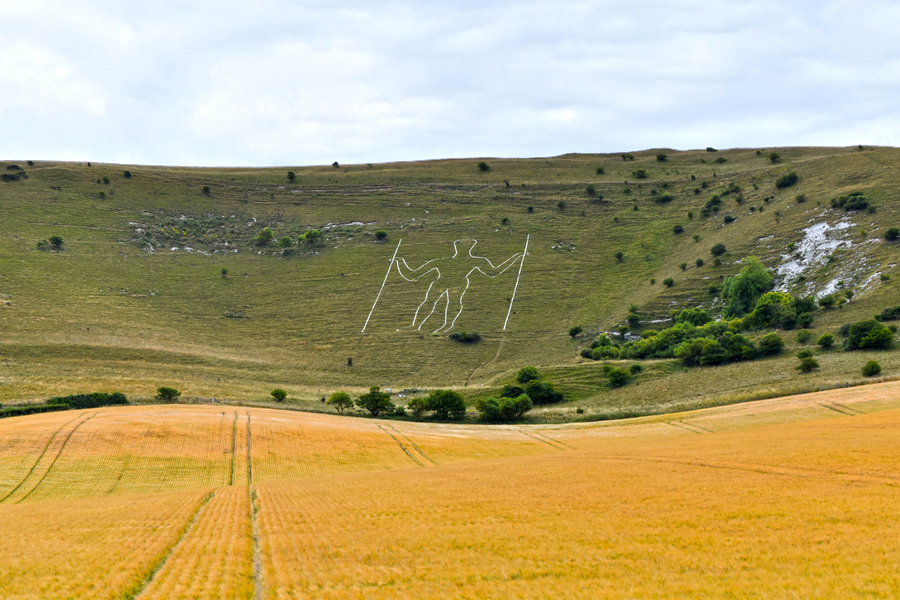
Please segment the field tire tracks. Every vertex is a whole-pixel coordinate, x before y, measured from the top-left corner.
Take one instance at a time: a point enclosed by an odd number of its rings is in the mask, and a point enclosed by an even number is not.
[[[158,572],[162,569],[168,559],[187,536],[199,518],[200,514],[203,509],[212,499],[216,495],[216,491],[211,491],[203,498],[186,523],[179,532],[176,541],[163,550],[153,563],[150,569],[129,589],[123,591],[116,597],[120,600],[134,600],[138,598],[142,595]]]
[[[418,454],[428,461],[437,466],[438,463],[425,454],[416,444],[410,437],[396,429],[395,427],[388,425],[388,427],[408,441]]]
[[[713,431],[703,428],[699,426],[683,422],[683,421],[674,420],[672,421],[668,421],[667,424],[689,432],[697,434],[701,434],[714,433]]]
[[[64,428],[82,416],[82,414],[63,424],[51,437],[48,441],[41,453],[35,461],[28,473],[15,487],[2,498],[0,498],[0,505],[11,496],[29,479],[55,439]]]
[[[380,425],[378,425],[379,428],[392,438],[407,456],[416,463],[419,467],[424,467],[425,465],[412,455],[399,439],[384,427]]]
[[[249,490],[250,498],[251,535],[252,549],[252,569],[254,584],[255,596],[255,600],[261,600],[264,596],[263,592],[262,569],[260,546],[260,534],[258,518],[258,513],[260,509],[259,497],[254,486],[250,486]]]
[[[531,438],[535,440],[543,443],[557,450],[567,450],[571,448],[549,437],[520,430],[520,433]]]
[[[69,441],[74,434],[82,425],[98,414],[96,412],[76,425],[68,434],[62,444],[58,452],[38,482],[21,498],[13,504],[18,504],[25,500],[29,496],[40,486],[52,469],[62,454]]]

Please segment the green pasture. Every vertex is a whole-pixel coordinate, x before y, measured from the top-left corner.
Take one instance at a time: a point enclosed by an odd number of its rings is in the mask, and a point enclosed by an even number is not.
[[[673,361],[648,362],[634,384],[609,391],[600,364],[578,356],[597,332],[614,330],[636,306],[646,329],[676,309],[692,306],[717,307],[707,288],[738,272],[742,257],[755,255],[774,268],[813,222],[849,220],[851,245],[805,277],[817,287],[844,276],[841,291],[856,290],[851,302],[817,314],[814,336],[900,303],[900,244],[881,241],[886,228],[900,226],[897,148],[781,148],[778,163],[768,160],[769,149],[632,152],[634,161],[614,155],[567,155],[554,158],[441,160],[410,163],[248,169],[211,169],[6,160],[0,166],[19,165],[28,177],[0,183],[0,403],[21,403],[74,392],[121,390],[131,397],[150,398],[160,385],[173,386],[188,396],[248,402],[265,401],[271,388],[284,388],[293,406],[322,409],[319,399],[337,389],[457,387],[473,398],[494,392],[523,366],[536,365],[572,399],[546,419],[568,418],[576,406],[595,413],[683,406],[823,384],[856,381],[867,356],[834,350],[821,358],[822,370],[805,376],[795,372],[796,332],[781,332],[789,348],[782,358],[686,371]],[[486,261],[453,259],[454,240],[478,240],[473,252],[497,265],[529,248],[523,262],[492,278],[466,272]],[[279,238],[315,228],[326,232],[321,246],[300,246],[284,257],[274,243],[259,249],[251,241],[266,226]],[[439,295],[445,291],[455,302],[463,293],[463,309],[452,331],[478,331],[484,340],[470,346],[448,340]],[[863,190],[877,210],[848,213],[830,208],[831,197]],[[394,253],[413,269],[429,260],[443,272],[408,282],[390,265]],[[742,191],[724,195],[721,210],[706,219],[699,214],[707,199],[737,184]],[[900,374],[897,352],[877,353],[885,376]],[[773,182],[789,171],[799,173],[799,184],[779,190]],[[64,239],[63,250],[38,249],[37,243],[57,234]],[[717,267],[709,250],[717,242],[728,248]],[[572,340],[567,332],[580,324],[586,333]]]

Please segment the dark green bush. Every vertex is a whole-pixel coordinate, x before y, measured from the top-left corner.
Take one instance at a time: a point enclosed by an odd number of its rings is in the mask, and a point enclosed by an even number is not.
[[[713,256],[720,256],[726,253],[726,249],[725,245],[721,243],[718,243],[711,247],[710,251]]]
[[[70,406],[66,404],[46,404],[42,405],[12,406],[4,408],[0,408],[0,418],[20,416],[50,412],[69,410]]]
[[[669,288],[673,286],[674,286],[675,282],[673,278],[665,278],[662,283],[665,287]]]
[[[575,338],[583,332],[583,327],[579,326],[575,326],[571,328],[570,329],[568,333],[571,338]]]
[[[848,334],[844,344],[844,349],[849,351],[851,350],[871,348],[872,349],[885,349],[890,348],[893,344],[893,334],[888,328],[878,321],[874,319],[870,319],[851,324],[848,330]]]
[[[763,355],[773,355],[781,353],[784,347],[784,341],[775,333],[773,332],[766,335],[759,341],[759,352]]]
[[[278,402],[284,402],[287,396],[287,392],[284,390],[279,388],[275,388],[270,393],[274,400]]]
[[[684,232],[684,230],[683,226],[679,225],[675,225],[673,228],[673,233],[676,234],[680,234]]]
[[[847,211],[863,210],[869,208],[869,202],[867,197],[861,192],[854,192],[850,194],[840,196],[831,200],[831,204],[833,208],[840,208]]]
[[[528,382],[525,388],[525,392],[535,405],[543,404],[560,403],[563,399],[563,394],[556,391],[551,383],[533,380]]]
[[[482,337],[478,332],[471,332],[463,331],[461,332],[455,332],[448,335],[449,339],[458,342],[465,344],[473,344],[481,341]]]
[[[157,389],[157,394],[155,398],[156,400],[164,402],[173,402],[181,395],[180,391],[174,388],[162,386]]]
[[[619,367],[613,367],[608,371],[609,383],[610,387],[616,388],[621,387],[627,384],[631,377],[630,373]]]
[[[799,178],[796,172],[792,172],[782,176],[776,180],[775,185],[777,189],[783,189],[792,186],[798,182]]]
[[[663,153],[660,153],[656,154],[656,160],[659,162],[665,162],[667,159],[667,155]]]
[[[637,169],[632,172],[632,176],[633,175],[635,179],[646,179],[648,176],[646,170],[642,169]]]
[[[864,366],[862,370],[862,374],[867,377],[871,377],[880,374],[881,368],[878,362],[872,360],[867,362]]]
[[[481,414],[481,419],[488,422],[511,422],[519,420],[529,411],[533,408],[533,403],[527,394],[522,394],[514,398],[504,397],[499,399],[495,398],[490,398],[476,402],[475,407]]]
[[[361,395],[356,401],[356,405],[363,409],[368,410],[373,417],[378,417],[381,413],[388,414],[394,412],[395,407],[391,401],[389,393],[381,392],[379,386],[371,386],[368,393]]]
[[[477,163],[477,167],[480,171],[485,172],[490,170],[490,165],[489,167],[488,163],[482,161],[482,162]]]
[[[388,236],[388,232],[383,230],[379,230],[375,232],[375,235],[376,241],[380,242],[384,242],[387,240]]]
[[[900,319],[900,306],[885,308],[880,314],[874,318],[880,321],[893,320]]]
[[[824,349],[830,349],[834,344],[835,339],[833,335],[829,333],[826,333],[818,338],[817,343],[820,346]]]
[[[123,394],[118,392],[110,394],[106,393],[97,392],[95,393],[70,395],[62,397],[54,397],[47,400],[47,404],[56,405],[64,404],[74,409],[80,409],[95,408],[112,405],[124,405],[128,404],[127,397]]]
[[[895,241],[900,239],[900,229],[896,228],[889,228],[885,233],[884,238],[888,241]]]
[[[536,368],[532,366],[528,366],[522,368],[518,371],[516,379],[518,383],[525,384],[531,381],[540,379],[540,376]]]
[[[795,368],[799,371],[803,373],[808,373],[819,368],[820,366],[818,362],[813,358],[811,357],[801,358],[800,364]]]
[[[434,412],[435,419],[444,420],[451,419],[460,420],[465,416],[466,408],[465,403],[462,397],[458,392],[451,390],[434,390],[425,400],[427,410]]]

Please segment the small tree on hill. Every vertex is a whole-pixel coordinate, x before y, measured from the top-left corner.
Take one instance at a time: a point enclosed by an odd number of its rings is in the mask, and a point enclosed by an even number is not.
[[[164,402],[173,402],[181,395],[180,391],[174,388],[168,387],[158,387],[155,399]]]
[[[327,401],[327,404],[334,407],[339,414],[343,414],[343,411],[351,408],[354,404],[349,394],[343,391],[339,391],[333,393]]]
[[[254,244],[258,247],[262,247],[267,246],[271,242],[274,237],[274,235],[269,227],[264,227],[254,238]]]
[[[480,171],[485,172],[490,170],[490,166],[486,162],[482,161],[482,162],[477,163],[477,167]]]
[[[900,239],[900,229],[896,228],[889,228],[885,233],[884,238],[888,241],[895,241]]]
[[[375,232],[375,237],[377,242],[384,242],[387,240],[388,236],[388,232],[383,230],[379,230]]]
[[[417,420],[421,419],[427,411],[427,404],[424,398],[413,397],[407,404],[408,409],[412,412],[414,418]]]
[[[436,419],[445,420],[449,419],[460,420],[465,416],[466,406],[462,396],[457,392],[450,390],[435,390],[426,398],[425,402],[427,410],[434,411]]]
[[[58,235],[54,235],[47,238],[50,244],[54,250],[61,250],[63,246],[63,238]]]
[[[270,394],[276,402],[284,402],[287,396],[287,392],[285,390],[278,388],[271,390]]]
[[[575,326],[571,328],[570,328],[569,332],[568,332],[571,338],[575,338],[583,332],[583,327],[579,326]]]
[[[390,395],[380,391],[380,386],[371,386],[369,392],[360,396],[356,401],[356,405],[370,412],[374,418],[383,413],[389,413],[395,410],[395,407],[390,400]]]
[[[296,178],[296,174],[292,171],[288,171],[287,176],[288,181],[292,183],[294,182]]]
[[[524,384],[530,381],[540,379],[540,376],[536,368],[532,366],[529,366],[521,368],[517,374],[516,380],[519,384]]]

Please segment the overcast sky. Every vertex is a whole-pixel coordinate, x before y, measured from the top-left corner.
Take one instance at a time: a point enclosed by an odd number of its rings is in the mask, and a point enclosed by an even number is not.
[[[24,0],[3,3],[0,45],[0,159],[46,159],[149,164],[263,166],[378,162],[453,157],[530,157],[575,152],[611,152],[653,148],[758,147],[796,145],[897,145],[900,134],[900,3],[867,1],[605,0],[597,1],[483,0],[371,2],[248,0],[123,2],[119,0]]]

